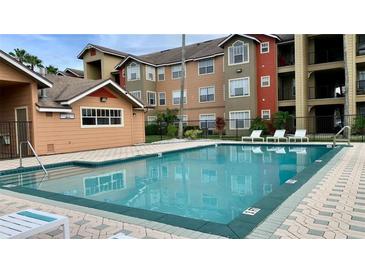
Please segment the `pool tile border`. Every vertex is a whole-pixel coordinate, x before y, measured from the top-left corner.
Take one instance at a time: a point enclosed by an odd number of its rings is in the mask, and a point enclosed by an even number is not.
[[[222,224],[185,217],[171,214],[155,212],[143,209],[133,208],[125,206],[96,201],[83,198],[70,196],[44,191],[20,187],[19,186],[8,188],[0,185],[2,189],[55,201],[118,214],[134,218],[141,219],[141,222],[146,221],[158,222],[167,225],[174,226],[204,233],[216,235],[229,238],[244,238],[248,235],[267,218],[286,200],[309,180],[316,173],[330,161],[343,147],[339,146],[329,151],[320,158],[321,162],[315,162],[309,166],[292,178],[297,180],[296,184],[284,184],[278,189],[268,195],[263,199],[251,206],[260,209],[258,213],[252,216],[248,215],[241,215],[237,217],[228,224]],[[86,167],[101,166],[133,160],[158,156],[159,153],[144,155],[139,155],[127,158],[96,162],[74,161],[63,163],[47,165],[47,168],[74,165],[80,165]],[[22,172],[38,170],[39,168],[30,167],[30,168],[8,170],[4,175],[1,171],[0,176]],[[199,149],[205,147],[216,146],[216,144],[209,144],[197,147],[187,148],[164,152],[163,154],[173,153],[177,151],[186,151]],[[252,145],[250,144],[244,144],[220,143],[217,145]],[[251,146],[263,146],[261,145],[274,146],[271,144],[254,144]],[[302,144],[290,145],[293,146],[299,146]]]

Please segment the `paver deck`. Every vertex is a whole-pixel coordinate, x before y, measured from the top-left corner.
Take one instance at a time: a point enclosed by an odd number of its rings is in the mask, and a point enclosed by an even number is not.
[[[294,194],[268,218],[251,233],[247,238],[365,238],[365,144],[355,143],[353,147],[343,149],[334,161],[330,161],[327,169],[322,170],[315,175],[310,183],[304,185],[300,191],[306,191],[300,199],[296,206],[286,207],[285,203],[290,203],[294,199],[298,199],[299,195]],[[124,221],[103,217],[94,212],[90,213],[40,201],[29,200],[3,191],[0,195],[0,215],[5,214],[29,207],[69,216],[70,220],[71,238],[106,238],[121,231],[131,236],[138,238],[222,238],[216,236],[165,225],[160,223],[148,224],[142,220],[135,222]],[[171,144],[148,145],[66,154],[41,157],[45,164],[77,160],[102,161],[148,154],[212,144],[208,141]],[[0,170],[12,169],[18,167],[18,160],[0,161]],[[46,234],[39,234],[36,238],[62,238],[62,230],[57,230]],[[24,166],[36,165],[35,159],[29,158],[24,160]],[[286,212],[287,216],[283,219],[277,218],[278,212]]]

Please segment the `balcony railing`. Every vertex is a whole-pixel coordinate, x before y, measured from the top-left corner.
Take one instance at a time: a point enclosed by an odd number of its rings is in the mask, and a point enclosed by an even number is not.
[[[365,95],[365,80],[358,80],[357,83],[357,94],[360,95]]]
[[[316,52],[313,51],[308,53],[308,63],[311,64],[315,64],[331,62],[342,61],[344,60],[343,51],[343,49],[332,48],[332,49],[317,50]]]
[[[291,89],[279,89],[278,94],[278,99],[279,101],[288,100],[295,100],[295,89],[294,87]]]
[[[320,85],[322,86],[310,87],[308,89],[308,99],[322,99],[335,98],[339,98],[344,97],[345,89],[345,87],[343,86],[334,87],[333,85]]]
[[[294,55],[290,56],[292,55],[279,55],[278,58],[278,65],[279,67],[283,66],[287,66],[294,65],[295,63],[294,59]]]

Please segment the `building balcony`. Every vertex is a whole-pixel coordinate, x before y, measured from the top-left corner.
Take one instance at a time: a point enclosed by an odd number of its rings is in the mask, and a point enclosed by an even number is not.
[[[343,49],[331,48],[327,49],[322,49],[308,53],[308,63],[309,65],[334,62],[342,61],[344,60]]]
[[[357,83],[357,95],[365,95],[365,80],[358,80]]]
[[[345,93],[345,86],[343,85],[339,86],[329,85],[320,85],[322,86],[310,87],[308,89],[308,99],[326,99],[339,98],[343,98]]]

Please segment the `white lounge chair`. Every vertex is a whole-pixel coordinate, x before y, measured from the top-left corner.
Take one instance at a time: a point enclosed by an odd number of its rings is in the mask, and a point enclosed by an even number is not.
[[[298,154],[307,154],[307,152],[306,148],[300,147],[296,147],[290,148],[289,146],[289,152],[294,152]]]
[[[263,143],[264,139],[262,136],[261,138],[262,130],[253,130],[250,136],[242,136],[241,142],[242,141],[243,142],[245,140],[251,140],[253,143],[255,139],[258,139],[262,141]]]
[[[287,139],[289,138],[285,137],[285,134],[286,130],[276,130],[274,134],[274,136],[270,136],[266,138],[266,141],[269,142],[269,140],[273,140],[275,143],[276,139],[279,143],[280,140],[285,140],[286,143],[289,140]]]
[[[296,142],[296,140],[300,140],[302,143],[304,139],[305,140],[308,142],[309,142],[309,138],[307,137],[306,136],[306,130],[304,129],[297,129],[294,135],[295,136],[290,136],[289,139],[289,143],[292,139],[293,140]]]
[[[36,235],[36,234],[48,232],[56,229],[61,226],[63,226],[63,232],[65,240],[70,238],[69,226],[69,222],[67,217],[62,216],[41,211],[30,209],[26,209],[11,214],[5,215],[0,217],[0,239],[24,239]]]
[[[128,236],[122,232],[118,233],[108,238],[111,239],[135,239],[135,238]]]

